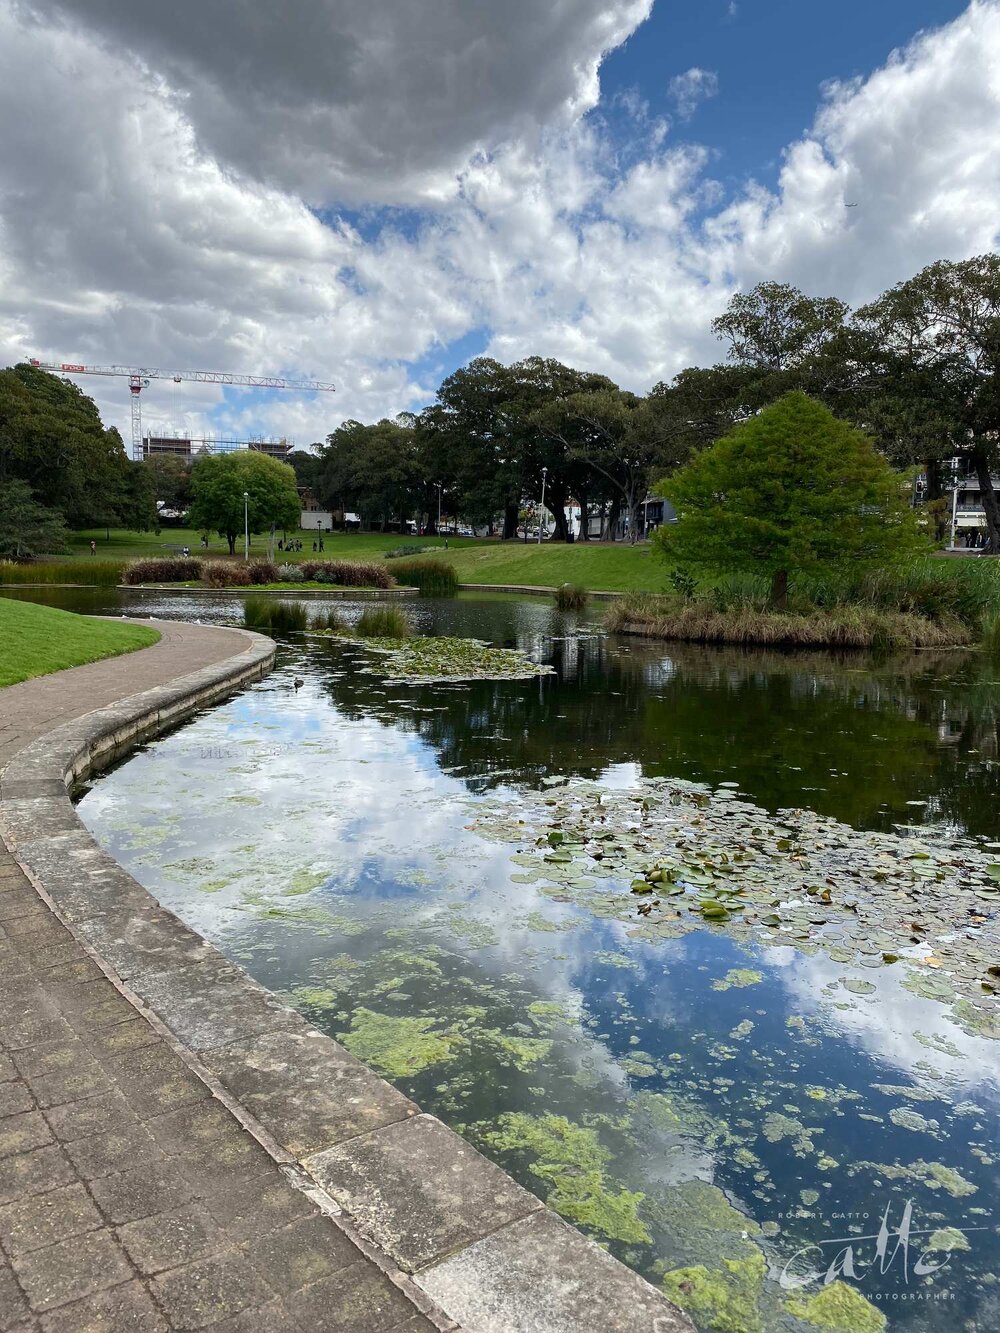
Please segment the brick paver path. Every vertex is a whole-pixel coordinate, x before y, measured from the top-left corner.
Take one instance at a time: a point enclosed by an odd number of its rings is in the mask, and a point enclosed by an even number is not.
[[[210,1327],[220,1333],[310,1333],[434,1329],[402,1291],[287,1179],[277,1164],[123,996],[43,903],[0,842],[0,1333],[154,1333]],[[0,769],[22,747],[54,725],[231,656],[245,643],[225,629],[161,622],[162,641],[147,650],[0,689]]]

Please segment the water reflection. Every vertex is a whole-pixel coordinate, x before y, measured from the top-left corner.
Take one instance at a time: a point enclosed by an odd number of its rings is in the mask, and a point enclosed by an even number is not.
[[[897,1223],[909,1198],[926,1233],[961,1230],[946,1301],[883,1305],[893,1328],[986,1330],[997,1325],[992,1279],[1000,1254],[992,1214],[1000,1123],[997,1046],[956,1029],[936,1003],[902,991],[884,968],[871,995],[850,994],[827,956],[783,947],[744,949],[718,929],[655,942],[518,880],[504,845],[481,841],[469,828],[479,803],[566,772],[627,786],[652,773],[738,783],[746,797],[772,807],[802,803],[864,828],[943,820],[995,838],[996,701],[990,666],[971,656],[869,662],[671,648],[567,637],[574,625],[543,604],[485,600],[419,604],[412,612],[426,628],[467,633],[537,652],[558,669],[544,682],[393,687],[355,670],[357,649],[325,640],[295,640],[268,681],[152,746],[95,784],[80,810],[103,842],[164,901],[273,987],[653,1281],[681,1265],[738,1266],[731,1328],[807,1328],[756,1265],[762,1254],[774,1273],[801,1244],[862,1232],[889,1205]],[[862,1285],[871,1300],[898,1298],[901,1278],[893,1272]]]

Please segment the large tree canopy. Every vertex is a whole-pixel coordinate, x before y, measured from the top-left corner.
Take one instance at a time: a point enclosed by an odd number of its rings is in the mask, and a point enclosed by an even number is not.
[[[199,458],[192,469],[190,523],[196,527],[215,530],[226,537],[231,555],[235,552],[237,536],[244,531],[244,494],[247,494],[247,515],[250,533],[258,533],[277,527],[298,527],[301,512],[294,470],[288,465],[257,451],[248,450]]]
[[[1000,256],[990,253],[959,262],[939,261],[891,289],[856,314],[856,324],[869,335],[875,371],[896,420],[902,419],[908,432],[926,440],[938,458],[964,454],[977,472],[993,552],[1000,552],[1000,508],[991,478],[997,465],[1000,436]]]
[[[784,606],[789,575],[841,564],[857,570],[906,558],[926,544],[903,494],[900,479],[874,449],[868,437],[801,392],[793,392],[733,429],[660,485],[679,513],[677,523],[657,530],[654,539],[669,558],[680,563],[760,573],[771,580],[773,602]]]
[[[61,513],[72,527],[108,522],[143,528],[149,521],[147,508],[137,515],[133,511],[134,496],[127,457],[118,431],[103,426],[95,404],[72,383],[24,364],[0,371],[0,485],[15,478],[29,485],[36,503]]]

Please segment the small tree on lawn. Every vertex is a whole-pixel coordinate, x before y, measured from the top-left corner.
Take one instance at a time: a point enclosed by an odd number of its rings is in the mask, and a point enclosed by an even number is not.
[[[244,529],[244,492],[248,494],[248,524],[250,533],[260,533],[273,527],[298,528],[301,512],[295,473],[292,467],[257,451],[248,450],[229,454],[207,455],[195,461],[191,476],[191,505],[188,520],[193,527],[217,531],[226,537],[231,555],[235,553],[237,539]]]
[[[801,392],[793,392],[723,436],[659,486],[676,508],[679,521],[659,528],[653,539],[671,561],[763,574],[771,580],[771,603],[780,610],[786,606],[789,575],[838,566],[857,570],[895,562],[927,547],[914,515],[906,501],[900,479],[875,451],[868,437]]]

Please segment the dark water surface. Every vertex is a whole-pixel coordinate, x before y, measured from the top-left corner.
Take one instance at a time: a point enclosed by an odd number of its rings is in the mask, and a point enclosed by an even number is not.
[[[557,675],[526,682],[394,686],[359,669],[370,661],[355,647],[326,639],[289,638],[269,679],[163,738],[93,783],[79,810],[97,837],[159,898],[248,969],[652,1281],[685,1267],[682,1293],[700,1327],[735,1332],[837,1328],[914,1330],[1000,1329],[995,1199],[1000,1138],[1000,1044],[957,1027],[943,1003],[903,988],[893,967],[854,969],[801,940],[767,945],[709,925],[677,938],[649,938],[634,923],[600,916],[512,864],[512,847],[469,828],[483,810],[517,803],[562,775],[624,789],[664,776],[731,790],[767,810],[803,806],[857,829],[902,832],[932,842],[937,830],[1000,844],[997,668],[977,654],[919,654],[890,660],[699,649],[607,639],[591,632],[600,612],[563,617],[548,602],[497,598],[415,603],[408,610],[423,631],[471,635],[522,648],[555,667]],[[872,1305],[847,1301],[837,1323],[791,1281],[833,1264]],[[218,620],[238,613],[232,601],[129,598],[126,612]],[[115,594],[96,593],[80,609],[111,611]],[[880,1266],[876,1238],[884,1217],[891,1234]],[[909,1206],[909,1251],[898,1244]]]

